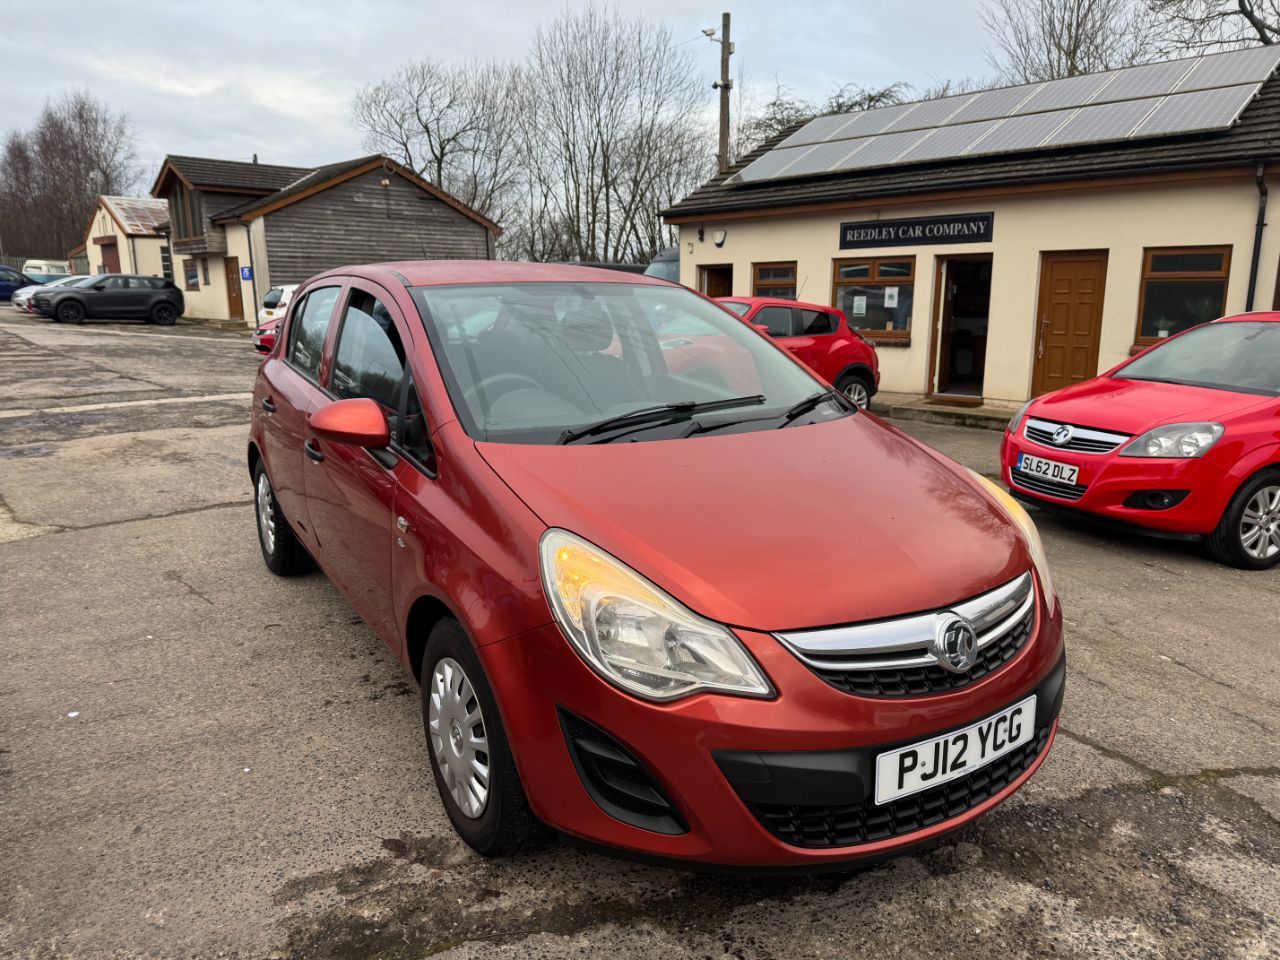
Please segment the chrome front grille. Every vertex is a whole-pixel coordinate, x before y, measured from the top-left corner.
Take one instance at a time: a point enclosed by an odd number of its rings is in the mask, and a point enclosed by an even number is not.
[[[1005,585],[948,609],[892,620],[819,630],[778,634],[780,640],[798,659],[829,684],[848,694],[879,697],[921,696],[963,688],[1007,664],[1022,648],[1034,633],[1035,599],[1032,576],[1029,572]],[[978,648],[973,666],[962,674],[943,668],[932,648],[940,619],[951,612],[971,621],[977,636]]]
[[[1033,418],[1029,418],[1024,428],[1024,436],[1033,443],[1052,449],[1067,450],[1085,454],[1099,455],[1111,452],[1132,438],[1128,435],[1110,432]],[[1069,435],[1063,443],[1054,440],[1056,432],[1065,428]]]

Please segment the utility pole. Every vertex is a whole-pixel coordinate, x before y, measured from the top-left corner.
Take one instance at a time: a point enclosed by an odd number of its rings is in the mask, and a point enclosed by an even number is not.
[[[720,173],[726,172],[729,165],[730,92],[733,86],[730,77],[730,58],[734,51],[734,47],[730,39],[730,12],[723,12],[719,38],[714,27],[702,30],[705,36],[721,45],[721,68],[720,79],[712,84],[713,89],[718,89],[720,96],[718,168]]]

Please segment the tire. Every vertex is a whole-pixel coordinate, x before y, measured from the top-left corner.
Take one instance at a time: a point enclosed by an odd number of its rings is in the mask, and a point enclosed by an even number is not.
[[[1243,484],[1230,501],[1217,527],[1206,539],[1206,545],[1211,556],[1219,562],[1246,570],[1265,570],[1280,564],[1280,469],[1267,469],[1255,475]]]
[[[83,322],[86,314],[84,306],[77,301],[67,300],[58,304],[55,309],[55,318],[57,322],[78,324]]]
[[[314,562],[297,538],[275,499],[274,492],[262,461],[258,461],[254,471],[255,505],[255,517],[261,551],[266,566],[276,575],[286,577],[308,572],[314,567]]]
[[[863,375],[851,372],[843,375],[836,384],[837,389],[862,409],[868,408],[872,391],[870,383]]]
[[[155,304],[152,308],[148,317],[148,322],[153,324],[162,325],[172,325],[176,323],[177,317],[177,311],[173,304],[166,301],[162,301]]]
[[[522,787],[495,698],[470,640],[458,621],[448,618],[436,623],[427,640],[421,670],[421,703],[428,758],[445,811],[458,835],[477,852],[486,857],[500,857],[537,846],[548,838],[550,831],[534,817]],[[472,774],[471,759],[484,766],[488,777],[487,785],[476,775],[459,778],[458,773]]]

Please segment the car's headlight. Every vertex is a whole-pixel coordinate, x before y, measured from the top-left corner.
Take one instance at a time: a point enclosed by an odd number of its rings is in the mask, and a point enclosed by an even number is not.
[[[1165,425],[1151,430],[1132,441],[1119,452],[1121,456],[1134,457],[1177,458],[1183,459],[1200,457],[1220,439],[1224,432],[1223,424],[1215,422],[1191,422]]]
[[[773,696],[772,687],[741,643],[727,628],[702,618],[602,550],[565,530],[549,529],[540,541],[540,562],[544,589],[557,622],[578,653],[604,678],[624,690],[647,699],[665,701],[705,690],[755,697]]]
[[[1018,427],[1023,419],[1032,403],[1035,402],[1035,397],[1021,406],[1009,422],[1007,429],[1010,433],[1016,434]]]
[[[1002,487],[970,469],[970,474],[992,495],[1019,529],[1035,566],[1037,575],[1050,613],[1055,608],[1057,597],[1052,581],[1047,558],[1040,535],[1033,521],[1023,506]]]

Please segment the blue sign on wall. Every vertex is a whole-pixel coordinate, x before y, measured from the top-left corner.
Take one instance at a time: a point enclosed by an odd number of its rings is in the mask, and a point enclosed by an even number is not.
[[[241,266],[240,271],[241,281],[251,281],[253,278],[252,267],[248,266]]]

